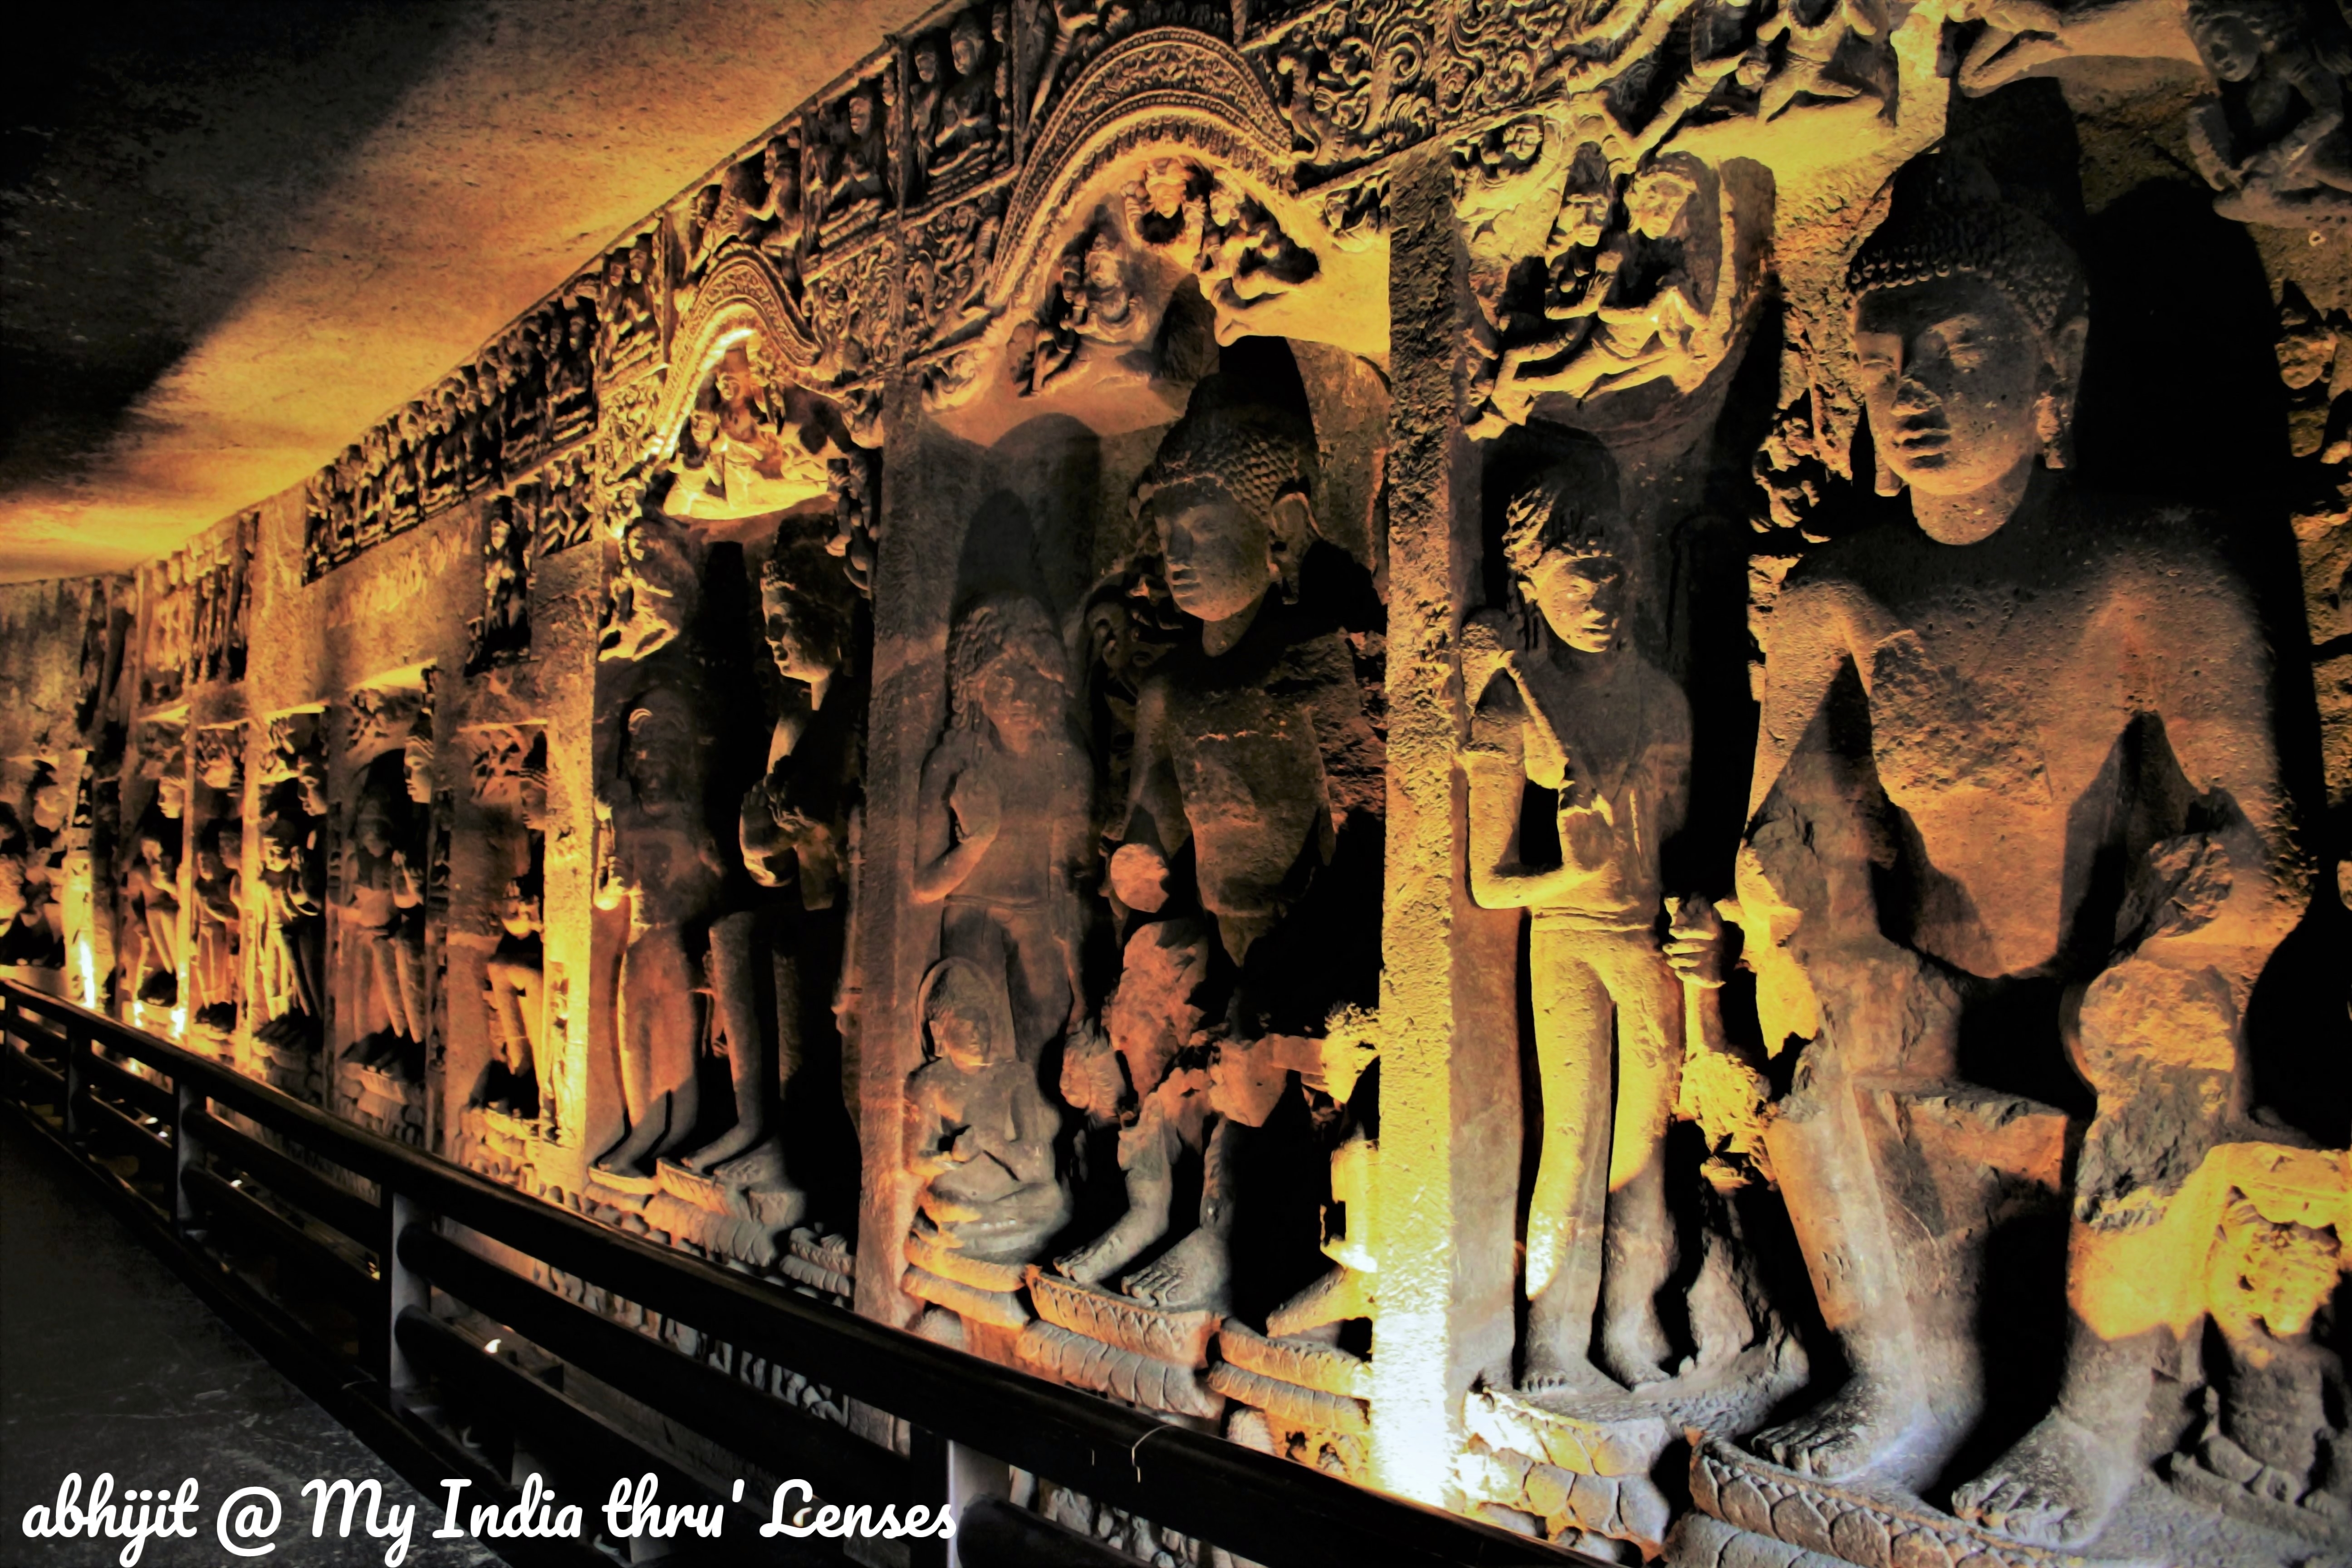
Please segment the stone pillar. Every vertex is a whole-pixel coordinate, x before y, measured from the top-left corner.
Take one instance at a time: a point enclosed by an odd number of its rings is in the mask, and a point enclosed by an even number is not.
[[[1479,472],[1458,414],[1456,352],[1463,340],[1464,256],[1456,233],[1445,147],[1438,144],[1400,161],[1391,195],[1393,399],[1390,451],[1389,750],[1379,1152],[1372,1221],[1380,1305],[1372,1359],[1372,1485],[1435,1504],[1448,1498],[1453,1457],[1461,1449],[1463,1397],[1478,1378],[1508,1384],[1514,1339],[1516,1214],[1521,1142],[1517,1013],[1518,920],[1474,906],[1466,885],[1464,784],[1453,759],[1467,720],[1458,665],[1458,630],[1479,568]]]

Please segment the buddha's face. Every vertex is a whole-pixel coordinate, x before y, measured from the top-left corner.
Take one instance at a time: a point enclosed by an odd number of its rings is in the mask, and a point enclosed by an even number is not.
[[[1604,237],[1613,199],[1608,194],[1596,192],[1570,192],[1554,226],[1556,241],[1564,246],[1589,248],[1598,247]]]
[[[1011,647],[998,655],[978,676],[976,693],[982,710],[1001,741],[1018,752],[1025,750],[1045,729],[1055,693],[1052,680],[1024,650]]]
[[[868,135],[872,130],[874,115],[871,100],[862,93],[850,99],[848,109],[848,120],[850,132],[855,137],[863,138]]]
[[[939,79],[940,69],[939,57],[935,47],[928,44],[917,47],[913,57],[914,70],[919,80],[927,85],[935,84]]]
[[[1667,173],[1654,173],[1636,181],[1626,195],[1629,225],[1645,238],[1662,239],[1667,237],[1680,218],[1693,190],[1684,179]]]
[[[2240,82],[2252,79],[2260,68],[2264,50],[2261,40],[2242,18],[2230,13],[2201,17],[2191,24],[2193,37],[2205,63],[2217,79],[2223,82]]]
[[[1180,505],[1156,509],[1158,532],[1171,596],[1184,613],[1209,623],[1226,621],[1254,607],[1267,590],[1276,574],[1270,527],[1219,489],[1200,491]]]
[[[356,824],[356,837],[363,852],[373,858],[382,858],[391,851],[391,837],[384,818],[379,814],[373,812],[361,816]]]
[[[1522,591],[1557,637],[1570,648],[1588,653],[1604,653],[1612,647],[1620,631],[1624,596],[1624,574],[1622,563],[1614,555],[1595,552],[1557,550],[1547,552],[1521,579]]]
[[[799,616],[792,590],[777,581],[763,581],[761,593],[765,638],[777,671],[786,679],[817,684],[832,674],[832,664],[812,647]]]
[[[936,1002],[929,1022],[932,1038],[940,1052],[962,1071],[974,1072],[992,1065],[992,1029],[988,1022],[961,1006],[943,999]]]
[[[679,794],[676,752],[680,738],[667,726],[657,723],[643,723],[631,726],[628,754],[628,773],[640,801],[650,804],[675,801]]]
[[[1097,314],[1110,321],[1123,321],[1130,307],[1131,298],[1127,283],[1123,258],[1114,242],[1099,235],[1087,251],[1084,266],[1085,287]]]
[[[2009,475],[2040,450],[2035,405],[2049,370],[2042,335],[2001,289],[1976,274],[1957,273],[1928,281],[1872,292],[1857,306],[1853,332],[1864,394],[1880,458],[1906,483],[1928,495],[1971,495]]]
[[[977,26],[959,25],[950,37],[950,48],[953,66],[959,75],[968,76],[976,68],[982,49]]]

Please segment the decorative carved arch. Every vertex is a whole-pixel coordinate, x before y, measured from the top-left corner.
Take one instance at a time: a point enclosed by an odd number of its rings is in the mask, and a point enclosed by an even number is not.
[[[666,456],[673,447],[704,379],[726,350],[753,331],[762,336],[774,353],[781,367],[806,382],[822,355],[822,345],[790,300],[771,264],[745,247],[720,254],[700,284],[692,310],[677,331],[648,440],[650,455]]]
[[[988,299],[1000,309],[1031,295],[1038,268],[1053,252],[1055,237],[1088,184],[1109,165],[1134,153],[1188,153],[1247,177],[1273,193],[1290,195],[1293,187],[1290,129],[1245,58],[1228,46],[1186,28],[1154,28],[1135,34],[1103,52],[1066,93],[1034,140],[1007,206],[1003,245]]]

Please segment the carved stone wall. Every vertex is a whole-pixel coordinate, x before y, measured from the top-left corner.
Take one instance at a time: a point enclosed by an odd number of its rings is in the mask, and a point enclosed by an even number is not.
[[[123,580],[0,590],[0,962],[549,1201],[942,1342],[1349,1478],[1623,1562],[2307,1563],[2352,1546],[2338,1282],[2352,1184],[2352,1026],[2343,978],[2352,899],[2352,246],[2342,16],[2305,0],[2152,0],[2019,10],[1944,0],[1084,5],[982,0],[926,17],[699,179],[313,478]],[[1151,1562],[1197,1546],[1045,1485],[1029,1504]],[[762,1386],[831,1420],[867,1421],[797,1369],[755,1368]]]

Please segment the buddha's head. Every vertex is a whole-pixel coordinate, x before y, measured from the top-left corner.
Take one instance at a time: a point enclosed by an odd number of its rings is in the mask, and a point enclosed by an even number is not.
[[[1890,216],[1862,247],[1847,273],[1860,382],[1883,474],[1931,496],[1974,496],[2042,455],[2052,467],[2063,466],[2087,331],[2086,293],[2082,265],[2067,243],[2044,220],[2009,199],[1980,163],[1948,153],[1924,159],[1898,182]]]
[[[1066,654],[1057,630],[1043,607],[1026,597],[1002,595],[984,600],[966,612],[958,623],[950,652],[950,695],[953,721],[976,731],[985,729],[1012,752],[1024,752],[1053,725],[1066,705],[1067,677]]]
[[[949,958],[935,965],[923,982],[919,1006],[930,1051],[950,1061],[962,1072],[976,1072],[1013,1058],[1013,1046],[1010,1005],[1003,981],[992,982],[980,965],[967,959]]]
[[[977,15],[967,11],[957,19],[950,31],[949,47],[953,66],[959,76],[969,76],[979,65],[985,47],[985,40]]]
[[[688,761],[698,740],[681,694],[658,687],[637,699],[626,716],[624,759],[625,774],[641,805],[663,805],[677,802],[685,795]]]
[[[782,678],[805,683],[820,703],[824,688],[847,661],[854,615],[855,592],[846,580],[841,562],[827,552],[824,542],[804,523],[787,522],[780,525],[772,551],[760,571],[763,631],[775,668]]]
[[[1183,613],[1207,624],[1230,621],[1255,609],[1277,582],[1295,591],[1297,567],[1315,534],[1312,496],[1318,474],[1314,437],[1303,420],[1265,405],[1214,405],[1193,410],[1169,433],[1136,492],[1139,510],[1155,532],[1171,597]]]
[[[1581,653],[1606,653],[1619,644],[1628,595],[1627,554],[1617,478],[1607,456],[1596,448],[1580,448],[1570,458],[1549,468],[1517,490],[1507,502],[1502,548],[1523,598],[1564,645]]]

